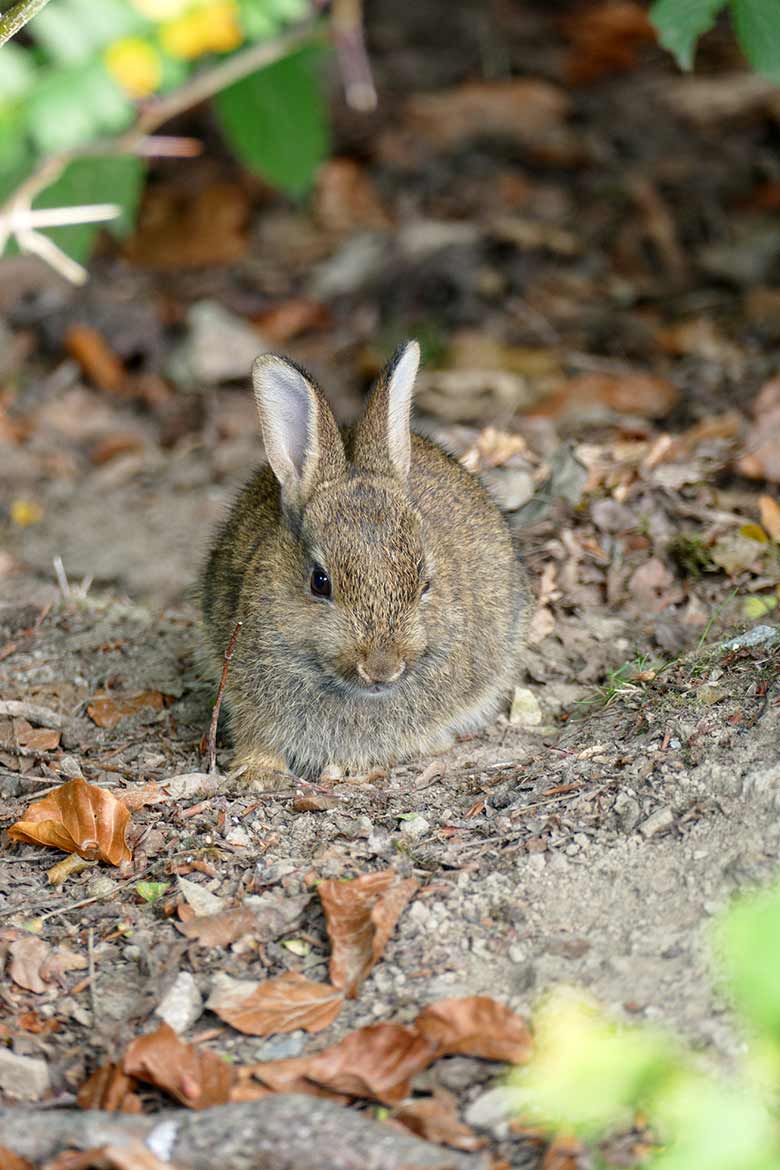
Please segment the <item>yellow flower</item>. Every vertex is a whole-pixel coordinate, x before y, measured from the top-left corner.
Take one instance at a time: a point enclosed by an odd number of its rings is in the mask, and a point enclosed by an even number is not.
[[[163,23],[160,33],[161,44],[171,56],[184,59],[193,59],[210,52],[228,52],[242,43],[243,37],[239,22],[237,7],[234,0],[210,0],[205,4],[193,9],[176,19]]]
[[[133,98],[143,98],[154,92],[160,84],[162,71],[160,58],[156,50],[147,42],[141,39],[132,37],[119,40],[107,48],[105,58],[107,69],[123,89]]]
[[[40,522],[43,516],[43,511],[40,505],[33,501],[18,498],[11,503],[10,512],[11,519],[13,523],[21,527],[26,527]]]

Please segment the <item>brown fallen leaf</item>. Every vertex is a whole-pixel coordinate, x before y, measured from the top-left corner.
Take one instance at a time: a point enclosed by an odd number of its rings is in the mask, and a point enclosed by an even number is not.
[[[570,102],[564,90],[548,82],[529,78],[517,78],[504,81],[470,82],[448,89],[416,94],[407,101],[404,112],[405,120],[413,131],[437,146],[453,146],[478,136],[493,135],[507,136],[526,144],[539,144],[552,133],[559,130],[570,109]]]
[[[232,1067],[214,1052],[183,1043],[168,1024],[163,1023],[155,1032],[142,1036],[131,1043],[124,1055],[121,1067],[126,1075],[156,1086],[189,1108],[202,1109],[228,1102],[235,1075]]]
[[[144,451],[144,442],[142,436],[134,432],[126,431],[124,432],[116,432],[102,436],[89,450],[90,461],[96,466],[102,466],[120,456]]]
[[[101,333],[91,327],[76,324],[70,327],[64,336],[64,346],[68,353],[78,364],[88,379],[100,388],[111,393],[121,392],[125,378],[125,370],[119,358],[110,347]]]
[[[752,409],[755,420],[744,439],[744,454],[736,462],[736,471],[747,477],[757,479],[766,479],[774,483],[780,483],[780,378],[773,378],[763,385],[753,404]]]
[[[98,1068],[81,1086],[77,1095],[77,1103],[80,1108],[86,1110],[93,1109],[134,1114],[142,1113],[142,1104],[135,1091],[136,1081],[127,1075],[117,1064],[109,1063]]]
[[[89,964],[86,955],[77,953],[65,945],[61,944],[52,950],[43,963],[41,974],[46,981],[54,981],[62,985],[64,984],[64,976],[73,971],[86,970]]]
[[[164,792],[159,782],[151,781],[137,788],[123,789],[121,793],[121,799],[128,809],[132,812],[149,805],[166,802],[171,799],[168,793]]]
[[[327,326],[331,320],[328,308],[319,302],[302,298],[282,302],[274,307],[251,318],[252,324],[258,329],[260,334],[275,343],[284,343],[304,333]]]
[[[246,191],[237,183],[219,182],[194,192],[178,186],[164,185],[149,191],[143,205],[137,229],[125,246],[125,253],[131,261],[147,268],[162,270],[228,264],[239,259],[245,252],[244,228],[249,210],[249,201]]]
[[[780,504],[772,497],[768,495],[762,495],[759,499],[759,506],[762,526],[774,541],[780,543]]]
[[[580,7],[564,21],[564,31],[571,44],[571,51],[565,66],[567,79],[574,85],[590,84],[604,77],[633,69],[637,63],[639,50],[643,44],[655,42],[656,34],[645,8],[632,0],[603,0],[603,2]]]
[[[398,1108],[392,1117],[413,1133],[429,1141],[465,1151],[475,1151],[487,1144],[471,1128],[460,1121],[457,1115],[454,1101],[448,1093],[446,1097],[433,1097],[410,1100]]]
[[[653,418],[665,417],[677,403],[679,396],[677,389],[667,380],[642,373],[628,371],[624,374],[602,373],[586,373],[568,379],[559,385],[538,404],[525,413],[531,416],[558,419],[579,419],[613,413]]]
[[[485,995],[442,1000],[429,1005],[418,1015],[414,1026],[423,1037],[436,1048],[436,1056],[459,1054],[490,1060],[519,1064],[530,1058],[532,1043],[530,1032],[523,1019],[505,1005]]]
[[[397,1104],[411,1092],[411,1079],[430,1064],[437,1057],[436,1047],[412,1027],[388,1023],[364,1027],[347,1035],[338,1043],[312,1056],[257,1064],[251,1067],[251,1076],[279,1092],[306,1092],[317,1086],[352,1097],[366,1098],[388,1104]]]
[[[187,937],[209,947],[226,946],[247,934],[251,934],[257,923],[255,916],[248,908],[242,908],[205,915],[197,915],[187,920],[173,922],[177,929]]]
[[[240,991],[238,995],[231,989],[213,992],[208,1002],[209,1009],[215,1012],[223,1021],[244,1034],[263,1036],[294,1031],[300,1029],[313,1033],[327,1028],[340,1013],[344,998],[343,993],[328,984],[314,982],[295,972],[288,972],[280,976],[266,980],[248,995]]]
[[[540,1170],[576,1170],[585,1163],[585,1150],[581,1142],[574,1137],[563,1135],[558,1135],[550,1143],[546,1149]]]
[[[350,233],[359,227],[375,230],[381,230],[390,227],[390,219],[382,204],[378,190],[366,169],[352,158],[331,158],[318,169],[313,209],[318,222],[326,229],[336,233]]]
[[[163,695],[157,691],[146,691],[135,695],[122,698],[113,698],[101,693],[96,695],[87,708],[87,714],[97,726],[106,729],[110,729],[116,726],[121,720],[136,714],[145,707],[158,711],[163,709],[164,701]]]
[[[14,983],[37,994],[45,992],[48,988],[41,970],[49,955],[49,945],[41,938],[26,934],[11,943],[9,949],[11,960],[9,973]]]
[[[33,727],[25,718],[13,719],[13,732],[18,746],[37,751],[48,751],[59,747],[61,732],[57,730]]]
[[[0,1146],[0,1167],[4,1170],[36,1170],[32,1163],[16,1154],[5,1146]]]
[[[7,830],[12,840],[58,848],[68,853],[75,852],[88,860],[99,859],[115,866],[130,859],[131,854],[126,842],[126,832],[131,817],[127,807],[109,791],[77,778],[56,789],[46,797],[30,805],[21,821],[17,822]]]
[[[47,870],[47,878],[51,885],[55,886],[63,884],[68,878],[90,867],[93,863],[85,860],[77,854],[70,854],[58,862]]]
[[[403,910],[417,889],[418,883],[414,878],[402,879],[393,869],[363,875],[351,881],[344,882],[333,879],[320,882],[317,891],[323,906],[332,949],[329,971],[332,985],[342,989],[348,998],[355,998],[362,982],[380,957]]]

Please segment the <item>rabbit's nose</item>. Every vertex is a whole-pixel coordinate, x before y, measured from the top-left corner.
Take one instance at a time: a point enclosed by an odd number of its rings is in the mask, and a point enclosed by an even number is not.
[[[395,682],[401,677],[406,669],[406,662],[397,655],[380,650],[372,650],[364,656],[362,661],[357,662],[357,671],[362,680],[368,684],[386,684]]]

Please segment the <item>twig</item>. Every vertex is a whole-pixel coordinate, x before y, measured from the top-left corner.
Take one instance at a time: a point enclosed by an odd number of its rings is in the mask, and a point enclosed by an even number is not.
[[[216,741],[218,720],[223,698],[230,662],[238,636],[242,626],[242,621],[238,620],[234,628],[224,656],[224,665],[211,720],[208,737],[208,760],[207,775],[216,772]]]
[[[377,96],[364,39],[362,12],[363,0],[334,0],[332,11],[333,38],[341,70],[347,104],[352,108],[362,112],[371,112],[377,107]]]
[[[91,1025],[93,1030],[96,1029],[98,1020],[94,954],[94,928],[90,927],[88,931],[88,969],[90,998],[92,1017]]]
[[[6,13],[0,17],[0,45],[4,44],[18,32],[36,15],[46,6],[49,0],[20,0],[17,4]]]

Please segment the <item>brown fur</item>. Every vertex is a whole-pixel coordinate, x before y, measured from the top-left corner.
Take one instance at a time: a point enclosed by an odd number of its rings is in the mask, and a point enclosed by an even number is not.
[[[385,434],[392,362],[376,387],[361,421],[340,439],[324,399],[309,380],[319,419],[319,458],[292,492],[283,491],[270,466],[259,468],[236,501],[214,544],[202,581],[203,617],[214,667],[218,672],[236,620],[244,622],[228,674],[226,696],[238,763],[247,763],[251,779],[282,765],[311,776],[330,764],[352,771],[442,749],[458,733],[475,730],[494,717],[510,686],[529,611],[527,588],[505,520],[478,480],[431,441],[412,434],[408,480],[399,471]],[[314,563],[325,566],[332,580],[332,600],[313,597],[308,582]],[[401,662],[406,666],[398,680],[376,693],[365,686],[358,666],[384,678]],[[431,580],[428,594],[421,596],[424,581]]]

